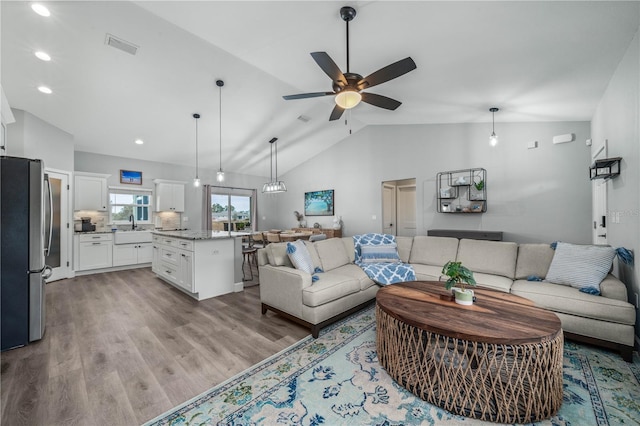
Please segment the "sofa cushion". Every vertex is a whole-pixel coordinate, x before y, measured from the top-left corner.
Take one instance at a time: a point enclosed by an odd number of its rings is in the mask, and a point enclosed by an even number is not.
[[[455,260],[461,262],[466,267],[475,273],[483,273],[502,276],[513,279],[515,274],[516,261],[518,245],[513,242],[502,242],[479,240],[465,239],[461,239],[459,243],[457,256]]]
[[[412,248],[413,242],[413,237],[396,236],[396,240],[398,251],[399,256],[402,262],[409,263],[409,260]]]
[[[499,291],[504,292],[510,292],[513,281],[511,278],[504,277],[504,276],[475,272],[473,274],[477,284],[477,286]]]
[[[316,249],[315,244],[304,239],[304,243],[307,248],[308,251],[311,258],[314,269],[318,268],[322,268],[322,265]]]
[[[324,272],[328,272],[338,267],[350,263],[349,258],[344,243],[338,238],[331,238],[324,240],[318,241],[314,243],[324,271]]]
[[[438,281],[441,275],[442,266],[429,265],[417,263],[411,265],[415,271],[416,280],[421,281]]]
[[[289,258],[293,264],[295,268],[313,275],[314,269],[313,262],[309,252],[306,246],[302,240],[296,240],[298,241],[288,242],[287,245],[287,251]]]
[[[531,300],[538,306],[553,311],[581,317],[630,325],[635,324],[635,307],[629,303],[615,299],[583,293],[576,288],[547,282],[535,282],[523,280],[516,280],[512,286],[511,293]]]
[[[360,261],[364,263],[396,263],[400,262],[400,258],[398,254],[397,244],[394,243],[390,244],[368,245],[360,245]]]
[[[283,266],[294,267],[290,260],[287,253],[287,243],[281,242],[283,243],[273,243],[269,244],[266,248],[267,254],[269,260],[269,264],[276,266]]]
[[[360,284],[360,289],[364,290],[376,284],[372,281],[360,267],[354,264],[348,264],[337,268],[332,271],[338,274],[350,277],[358,280]],[[322,273],[317,276],[322,277]]]
[[[409,259],[409,263],[414,264],[434,265],[442,267],[446,263],[451,260],[455,260],[458,249],[458,239],[449,237],[415,236],[413,242]]]
[[[333,272],[320,274],[322,278],[312,285],[304,288],[302,294],[303,304],[312,307],[316,307],[341,298],[350,294],[356,293],[360,291],[360,284],[359,280],[351,277]]]
[[[627,292],[627,288],[625,284],[613,275],[609,274],[605,278],[600,284],[600,296],[627,302],[628,301]]]
[[[355,261],[355,249],[354,242],[352,237],[342,237],[341,239],[344,245],[349,258],[349,263],[354,263]]]
[[[551,248],[549,244],[519,244],[518,251],[515,278],[518,279],[526,279],[530,276],[545,278],[554,255],[555,251]]]
[[[609,246],[580,245],[558,242],[555,251],[549,270],[546,275],[546,281],[558,284],[569,285],[579,289],[583,288],[596,289],[599,293],[600,289],[599,285],[606,276],[611,268],[612,262],[616,254],[615,249]]]

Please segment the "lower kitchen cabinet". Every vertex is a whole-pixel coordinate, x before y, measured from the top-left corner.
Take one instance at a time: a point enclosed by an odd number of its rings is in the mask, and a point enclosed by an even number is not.
[[[76,255],[75,270],[80,271],[95,269],[109,268],[113,266],[113,238],[111,233],[98,233],[96,234],[76,235],[74,243],[76,247],[75,251]]]
[[[135,243],[133,244],[118,244],[113,246],[113,266],[117,266],[132,265],[152,262],[153,258],[153,243]]]

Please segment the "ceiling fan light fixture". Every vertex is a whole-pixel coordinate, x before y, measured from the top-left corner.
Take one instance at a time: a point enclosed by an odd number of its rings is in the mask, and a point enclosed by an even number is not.
[[[349,109],[353,108],[359,104],[362,99],[362,95],[358,92],[354,90],[345,90],[340,92],[336,95],[334,99],[336,104],[343,109]]]

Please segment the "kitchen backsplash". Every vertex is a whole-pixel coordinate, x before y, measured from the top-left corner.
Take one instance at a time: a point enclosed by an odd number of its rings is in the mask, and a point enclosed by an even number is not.
[[[91,223],[96,225],[96,231],[110,231],[115,227],[121,230],[126,230],[131,228],[130,224],[124,224],[113,226],[109,223],[109,212],[89,211],[74,211],[74,227],[81,222],[81,217],[91,217]],[[172,212],[154,212],[152,223],[148,224],[139,224],[137,229],[150,229],[161,228],[167,230],[181,229],[181,217],[180,213]]]

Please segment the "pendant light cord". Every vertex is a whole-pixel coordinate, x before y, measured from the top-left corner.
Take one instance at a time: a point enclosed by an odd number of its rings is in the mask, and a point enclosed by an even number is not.
[[[195,117],[198,114],[194,114],[195,119],[195,129],[196,149],[196,180],[199,176],[198,175],[199,166],[198,161],[198,120],[199,116],[197,117]]]
[[[219,85],[219,113],[220,117],[219,122],[219,168],[220,172],[222,170],[221,165],[221,160],[222,152],[221,148],[222,142],[221,136],[222,132],[222,101],[221,97],[222,97],[221,91],[222,89],[222,85]]]

